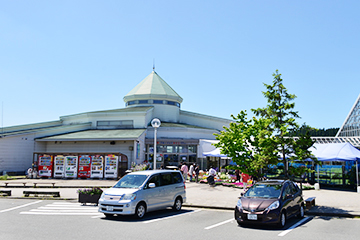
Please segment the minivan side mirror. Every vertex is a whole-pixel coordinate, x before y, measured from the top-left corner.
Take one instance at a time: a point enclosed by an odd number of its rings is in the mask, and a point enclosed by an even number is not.
[[[149,188],[155,188],[156,187],[155,183],[149,183],[148,187],[149,185]]]

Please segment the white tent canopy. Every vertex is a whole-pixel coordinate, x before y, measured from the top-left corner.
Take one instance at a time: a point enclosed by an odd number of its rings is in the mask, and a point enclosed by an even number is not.
[[[328,144],[314,144],[314,146],[310,148],[311,151],[314,156],[318,158],[319,161],[356,161],[356,176],[357,186],[359,185],[358,172],[358,160],[360,160],[360,151],[349,143],[330,143]]]

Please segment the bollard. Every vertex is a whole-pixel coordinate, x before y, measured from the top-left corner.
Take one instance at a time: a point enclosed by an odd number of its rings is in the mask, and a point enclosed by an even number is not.
[[[360,193],[360,186],[358,186],[357,189],[357,193]]]
[[[319,183],[316,183],[314,184],[315,190],[320,190],[320,184]]]

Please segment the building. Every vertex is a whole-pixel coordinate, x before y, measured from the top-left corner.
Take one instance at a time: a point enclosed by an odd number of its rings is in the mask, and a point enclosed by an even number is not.
[[[123,174],[126,170],[137,164],[148,163],[153,167],[154,153],[154,129],[150,123],[152,119],[157,118],[161,120],[161,125],[157,130],[157,153],[158,157],[157,168],[161,165],[173,165],[178,166],[180,162],[195,163],[201,163],[205,169],[202,152],[214,149],[211,143],[215,138],[214,133],[219,133],[225,126],[229,126],[230,120],[181,110],[182,99],[154,70],[123,98],[126,106],[125,108],[110,110],[82,113],[60,117],[58,121],[48,122],[3,128],[0,135],[0,172],[23,172],[34,164],[36,168],[40,158],[46,168],[38,170],[44,172],[51,170],[51,177],[55,176],[58,162],[72,160],[76,161],[77,174],[84,170],[88,158],[102,158],[104,171],[109,167],[105,164],[115,159],[117,163],[116,171],[118,176]],[[67,170],[72,166],[71,165],[65,166]]]
[[[359,95],[353,106],[350,111],[343,124],[339,130],[335,137],[312,137],[316,142],[317,143],[321,144],[334,143],[344,143],[348,142],[352,144],[356,148],[360,149],[360,95]]]

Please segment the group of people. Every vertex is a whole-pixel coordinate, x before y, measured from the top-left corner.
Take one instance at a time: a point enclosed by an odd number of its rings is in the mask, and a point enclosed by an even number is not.
[[[189,165],[191,166],[189,168],[186,164],[186,163],[182,162],[180,166],[180,170],[183,176],[185,181],[188,179],[188,174],[189,176],[190,183],[195,177],[195,182],[198,182],[198,179],[200,171],[199,165],[194,163]]]

